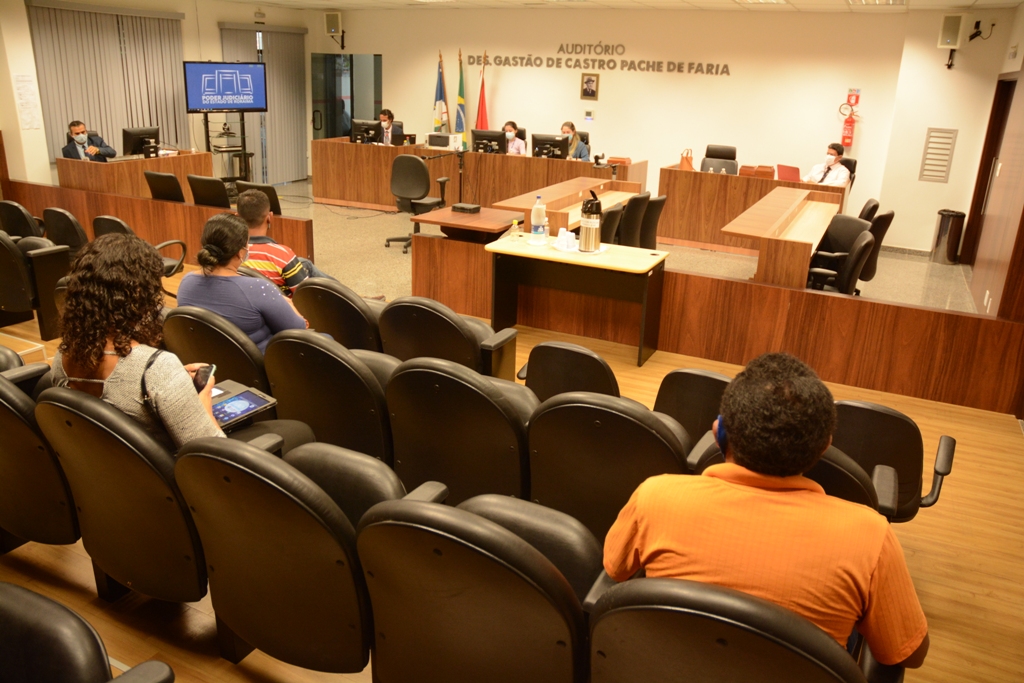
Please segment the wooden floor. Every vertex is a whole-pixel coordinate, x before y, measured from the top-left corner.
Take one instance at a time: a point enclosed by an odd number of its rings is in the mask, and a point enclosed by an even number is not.
[[[945,433],[957,439],[956,459],[937,506],[922,510],[914,521],[895,526],[930,625],[931,650],[924,668],[907,673],[906,681],[937,683],[1024,681],[1024,433],[1014,417],[845,386],[829,385],[837,399],[860,399],[882,403],[910,415],[921,427],[925,440],[926,472],[930,472],[939,437]],[[97,599],[89,560],[80,542],[73,546],[26,545],[0,558],[0,580],[17,583],[62,602],[88,619],[101,634],[113,659],[131,665],[153,658],[169,662],[181,682],[236,682],[370,681],[369,670],[353,675],[320,674],[283,664],[257,651],[236,666],[218,658],[215,640],[215,623],[209,596],[198,603],[176,605],[130,595],[111,605]],[[707,368],[733,376],[739,367],[658,351],[642,368],[635,367],[635,348],[528,328],[519,331],[517,351],[519,366],[526,361],[530,348],[542,341],[557,339],[582,343],[606,358],[616,372],[622,393],[652,407],[661,377],[677,367]],[[38,341],[34,322],[3,329],[4,333]],[[51,359],[58,343],[48,342],[46,356]],[[14,346],[9,339],[0,338],[0,344]]]

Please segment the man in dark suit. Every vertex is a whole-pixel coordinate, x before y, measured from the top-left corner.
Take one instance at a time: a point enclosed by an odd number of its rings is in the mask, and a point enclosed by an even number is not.
[[[116,151],[105,143],[99,135],[88,135],[86,126],[83,122],[75,120],[69,124],[69,133],[72,139],[62,150],[63,157],[69,159],[87,160],[91,161],[104,162],[116,156]]]
[[[372,141],[387,145],[400,145],[404,144],[404,136],[402,126],[394,122],[394,116],[390,109],[382,109],[379,115],[379,123],[372,129],[374,133]]]

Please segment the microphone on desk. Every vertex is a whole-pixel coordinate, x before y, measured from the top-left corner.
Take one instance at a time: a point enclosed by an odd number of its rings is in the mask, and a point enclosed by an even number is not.
[[[603,159],[604,159],[606,155],[602,154],[600,155],[595,155],[594,160],[594,166],[597,167],[601,167],[605,165],[601,163]]]

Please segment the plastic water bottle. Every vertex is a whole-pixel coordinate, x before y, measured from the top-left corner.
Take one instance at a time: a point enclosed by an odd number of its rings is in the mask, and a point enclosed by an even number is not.
[[[720,174],[726,174],[727,172],[725,168],[724,167],[720,169]]]
[[[546,214],[546,205],[542,203],[542,198],[538,194],[537,200],[531,211],[531,243],[540,244],[546,242],[545,226]]]

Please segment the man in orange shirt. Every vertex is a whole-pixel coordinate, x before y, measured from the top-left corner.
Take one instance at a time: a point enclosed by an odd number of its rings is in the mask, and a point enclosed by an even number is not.
[[[752,361],[725,390],[714,432],[727,462],[704,470],[703,476],[665,475],[649,478],[634,493],[605,538],[604,567],[616,581],[625,581],[642,568],[648,577],[670,577],[706,582],[732,588],[772,601],[814,622],[843,646],[856,626],[879,662],[914,668],[922,664],[929,645],[927,624],[908,571],[900,544],[884,518],[869,508],[825,495],[820,485],[804,477],[830,445],[837,418],[832,395],[809,367],[787,354],[766,354]]]

